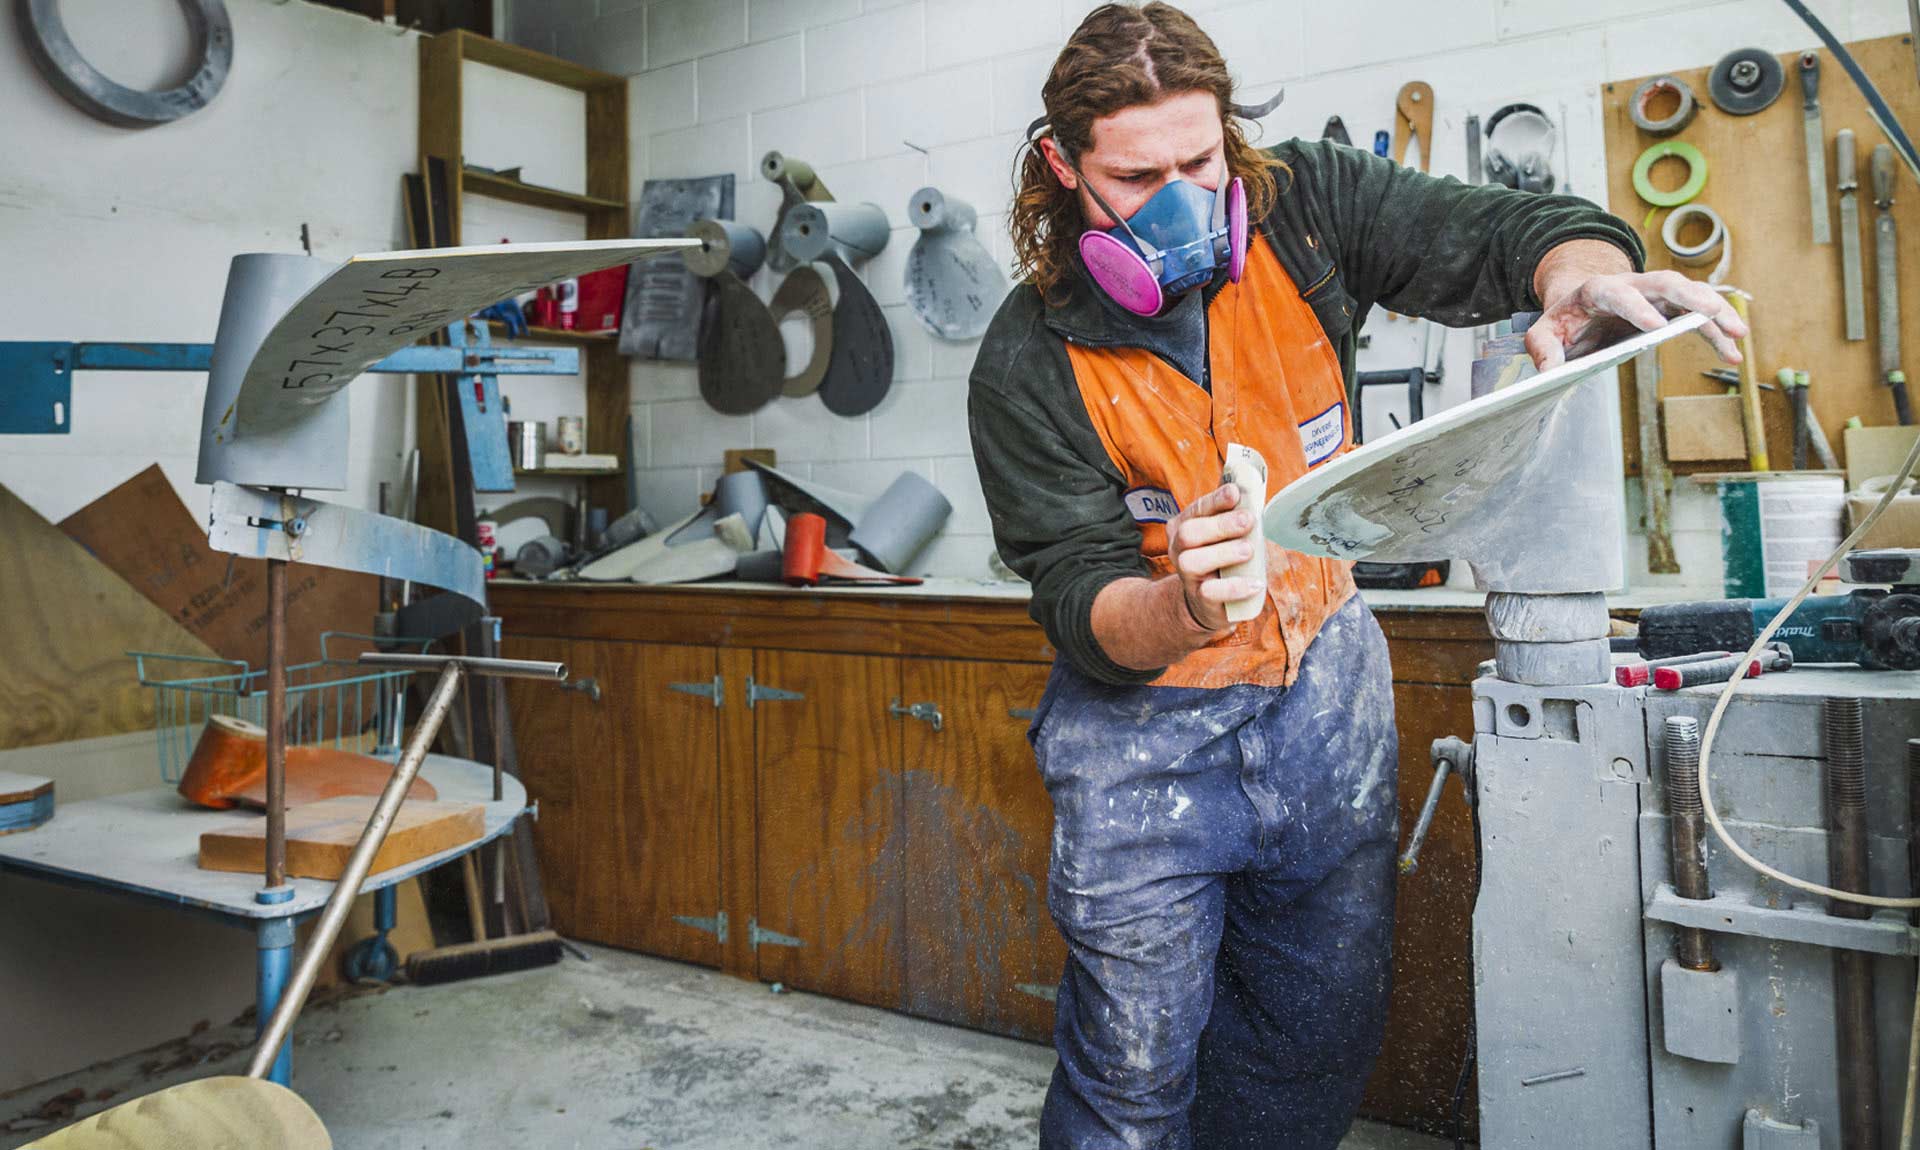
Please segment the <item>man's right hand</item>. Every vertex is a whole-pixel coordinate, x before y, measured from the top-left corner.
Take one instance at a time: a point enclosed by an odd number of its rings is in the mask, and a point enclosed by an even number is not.
[[[1194,629],[1210,635],[1230,628],[1224,605],[1260,593],[1263,589],[1255,580],[1243,577],[1227,578],[1220,575],[1221,568],[1251,559],[1259,540],[1252,538],[1255,525],[1254,511],[1239,509],[1240,488],[1227,483],[1196,500],[1167,523],[1169,552]]]

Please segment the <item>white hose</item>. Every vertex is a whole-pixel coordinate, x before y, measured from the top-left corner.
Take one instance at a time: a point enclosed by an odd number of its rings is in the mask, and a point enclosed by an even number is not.
[[[1759,860],[1733,839],[1721,819],[1712,794],[1709,773],[1710,756],[1719,725],[1741,681],[1782,624],[1798,608],[1818,584],[1872,527],[1900,491],[1903,481],[1920,463],[1920,437],[1916,440],[1895,478],[1871,510],[1759,633],[1719,695],[1705,727],[1700,750],[1699,773],[1700,792],[1707,820],[1718,838],[1734,856],[1754,870],[1789,887],[1830,899],[1889,909],[1920,909],[1920,898],[1894,898],[1840,890],[1784,873]]]

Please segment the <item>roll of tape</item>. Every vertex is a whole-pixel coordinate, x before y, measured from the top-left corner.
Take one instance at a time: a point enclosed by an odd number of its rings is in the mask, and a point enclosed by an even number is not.
[[[1716,265],[1707,282],[1717,285],[1724,276],[1731,259],[1731,234],[1723,219],[1709,206],[1699,203],[1682,204],[1669,214],[1662,227],[1661,236],[1663,244],[1676,262],[1686,266],[1703,266],[1711,262]],[[1696,217],[1704,218],[1711,228],[1706,238],[1694,244],[1683,243],[1680,238],[1682,227]]]
[[[1653,136],[1664,137],[1678,133],[1691,123],[1698,111],[1698,103],[1690,87],[1683,81],[1671,75],[1659,75],[1644,81],[1634,92],[1630,101],[1630,116],[1639,129]],[[1666,117],[1655,119],[1645,110],[1652,99],[1666,92],[1674,93],[1677,99],[1677,108]]]
[[[1632,175],[1633,189],[1644,201],[1658,207],[1676,207],[1692,200],[1700,194],[1707,179],[1708,167],[1705,155],[1692,144],[1677,140],[1665,140],[1646,148],[1636,161]],[[1654,188],[1648,174],[1656,161],[1669,156],[1678,158],[1688,166],[1689,176],[1680,187],[1667,192]]]

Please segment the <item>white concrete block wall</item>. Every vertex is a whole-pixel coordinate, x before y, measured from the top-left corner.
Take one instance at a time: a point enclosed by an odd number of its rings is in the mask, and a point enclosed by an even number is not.
[[[840,420],[811,399],[781,400],[751,417],[721,417],[699,402],[691,366],[634,363],[634,410],[651,418],[645,499],[660,514],[683,514],[715,479],[725,447],[772,446],[795,471],[854,488],[876,489],[903,466],[922,471],[955,501],[954,519],[916,566],[939,575],[980,576],[991,541],[964,431],[965,382],[975,346],[934,340],[905,312],[899,277],[914,234],[903,213],[908,194],[925,181],[976,205],[983,241],[1010,263],[1004,218],[1019,135],[1040,109],[1039,89],[1059,45],[1093,3],[1085,0],[641,0],[511,0],[513,36],[527,10],[527,43],[632,77],[637,177],[736,173],[739,218],[768,227],[778,199],[754,171],[759,154],[773,147],[816,163],[838,199],[877,202],[895,226],[890,248],[862,271],[893,325],[898,366],[895,392],[867,418]],[[1341,114],[1357,144],[1392,126],[1394,94],[1407,79],[1426,79],[1436,90],[1434,172],[1464,174],[1464,119],[1520,99],[1540,104],[1562,123],[1561,187],[1603,199],[1606,170],[1599,90],[1603,82],[1710,63],[1728,50],[1751,45],[1784,52],[1815,40],[1778,0],[1447,0],[1362,0],[1337,6],[1294,0],[1196,0],[1186,5],[1219,44],[1249,98],[1286,86],[1287,100],[1265,123],[1266,138],[1317,137],[1327,116]],[[1719,585],[1718,518],[1710,493],[1684,481],[1676,492],[1676,531],[1684,575],[1648,578],[1643,537],[1629,538],[1629,577],[1634,583]],[[1901,0],[1818,0],[1813,6],[1843,40],[1894,34],[1907,28]],[[1421,352],[1421,325],[1371,316],[1362,367],[1405,366]],[[1446,380],[1426,397],[1430,409],[1465,400],[1471,351],[1466,332],[1437,334]],[[1378,431],[1405,403],[1378,390],[1368,396],[1368,426]],[[1628,520],[1640,521],[1639,491],[1630,488]]]

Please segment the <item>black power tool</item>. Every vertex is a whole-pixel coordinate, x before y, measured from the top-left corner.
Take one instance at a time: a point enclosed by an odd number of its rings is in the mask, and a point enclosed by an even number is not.
[[[1790,648],[1794,663],[1850,663],[1873,669],[1920,670],[1920,550],[1891,549],[1855,552],[1843,558],[1837,569],[1847,583],[1890,584],[1891,588],[1863,587],[1841,595],[1808,597],[1781,626],[1772,640]],[[1715,650],[1743,651],[1787,601],[1783,598],[1725,600],[1649,607],[1640,614],[1638,646],[1641,656],[1651,659]]]

